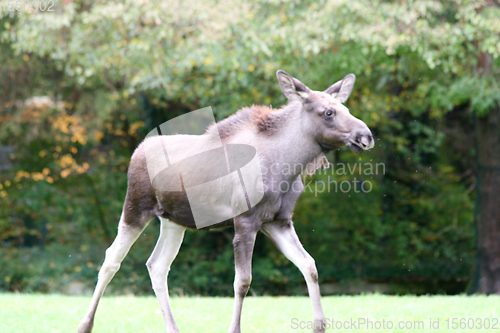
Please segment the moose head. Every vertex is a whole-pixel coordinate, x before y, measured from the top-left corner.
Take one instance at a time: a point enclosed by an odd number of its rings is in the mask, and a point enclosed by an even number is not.
[[[355,74],[347,74],[343,79],[335,83],[324,91],[316,91],[312,90],[304,84],[283,70],[277,70],[277,77],[282,91],[287,98],[291,101],[299,101],[302,105],[305,114],[304,121],[307,122],[303,128],[309,128],[315,140],[321,147],[324,152],[346,146],[354,151],[359,152],[373,148],[374,144],[372,133],[364,122],[352,115],[347,107],[343,103],[347,100],[351,93],[355,82]]]

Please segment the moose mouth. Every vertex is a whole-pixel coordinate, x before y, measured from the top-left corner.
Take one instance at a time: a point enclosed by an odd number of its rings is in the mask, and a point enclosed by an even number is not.
[[[360,153],[364,151],[364,149],[356,143],[354,142],[347,142],[346,145],[348,148],[357,153]],[[329,145],[321,144],[319,144],[323,153],[325,154],[335,149],[337,148]]]
[[[360,153],[365,150],[364,149],[356,143],[352,142],[348,142],[346,145],[348,148],[357,153]]]

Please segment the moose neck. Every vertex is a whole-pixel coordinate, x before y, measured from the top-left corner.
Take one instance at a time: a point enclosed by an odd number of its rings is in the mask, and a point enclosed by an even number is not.
[[[266,141],[270,140],[264,149],[268,152],[269,163],[274,164],[274,168],[281,170],[281,173],[292,180],[296,178],[301,172],[321,154],[321,148],[315,140],[314,130],[310,125],[308,117],[300,101],[292,101],[282,109],[274,111],[279,120],[279,124],[271,135],[266,135]]]

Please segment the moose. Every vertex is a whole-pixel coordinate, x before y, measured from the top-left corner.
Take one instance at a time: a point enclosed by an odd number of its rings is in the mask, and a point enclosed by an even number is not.
[[[325,317],[321,305],[317,271],[314,260],[303,247],[295,231],[292,216],[297,201],[304,189],[303,181],[304,169],[282,170],[286,165],[322,165],[325,159],[324,153],[346,146],[357,152],[374,148],[374,141],[371,131],[364,122],[351,115],[347,107],[343,105],[351,94],[355,80],[355,74],[349,74],[323,91],[314,91],[282,69],[276,73],[281,90],[288,100],[286,105],[278,109],[265,106],[253,106],[244,108],[225,119],[209,126],[205,133],[199,136],[202,141],[218,136],[224,146],[232,144],[246,144],[254,146],[261,170],[270,170],[273,166],[273,172],[262,172],[263,193],[259,202],[249,209],[230,219],[202,229],[207,230],[229,226],[234,226],[234,237],[233,241],[235,268],[234,291],[234,308],[228,333],[240,333],[240,324],[243,301],[249,289],[252,278],[251,260],[257,233],[261,231],[273,241],[277,247],[303,273],[312,305],[316,333],[325,332]],[[170,267],[178,252],[186,229],[196,229],[194,220],[185,191],[161,191],[154,187],[148,174],[145,147],[146,141],[167,139],[171,136],[159,135],[142,142],[132,155],[128,172],[128,186],[116,237],[111,246],[106,250],[104,262],[98,274],[98,281],[88,311],[79,326],[78,333],[92,332],[97,306],[107,286],[120,267],[122,261],[132,246],[152,219],[157,216],[161,222],[159,239],[146,265],[150,275],[153,289],[158,299],[168,333],[179,333],[174,319],[169,298],[167,278]],[[175,134],[171,142],[182,145],[182,137],[188,140],[190,136],[182,136],[177,141]],[[272,183],[288,184],[288,186],[272,187]]]

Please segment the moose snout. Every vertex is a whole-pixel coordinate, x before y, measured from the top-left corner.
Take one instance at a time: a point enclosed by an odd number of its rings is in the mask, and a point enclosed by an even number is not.
[[[370,149],[374,147],[374,140],[371,132],[366,125],[363,129],[356,131],[354,135],[353,140],[356,145],[364,150],[366,150]]]

